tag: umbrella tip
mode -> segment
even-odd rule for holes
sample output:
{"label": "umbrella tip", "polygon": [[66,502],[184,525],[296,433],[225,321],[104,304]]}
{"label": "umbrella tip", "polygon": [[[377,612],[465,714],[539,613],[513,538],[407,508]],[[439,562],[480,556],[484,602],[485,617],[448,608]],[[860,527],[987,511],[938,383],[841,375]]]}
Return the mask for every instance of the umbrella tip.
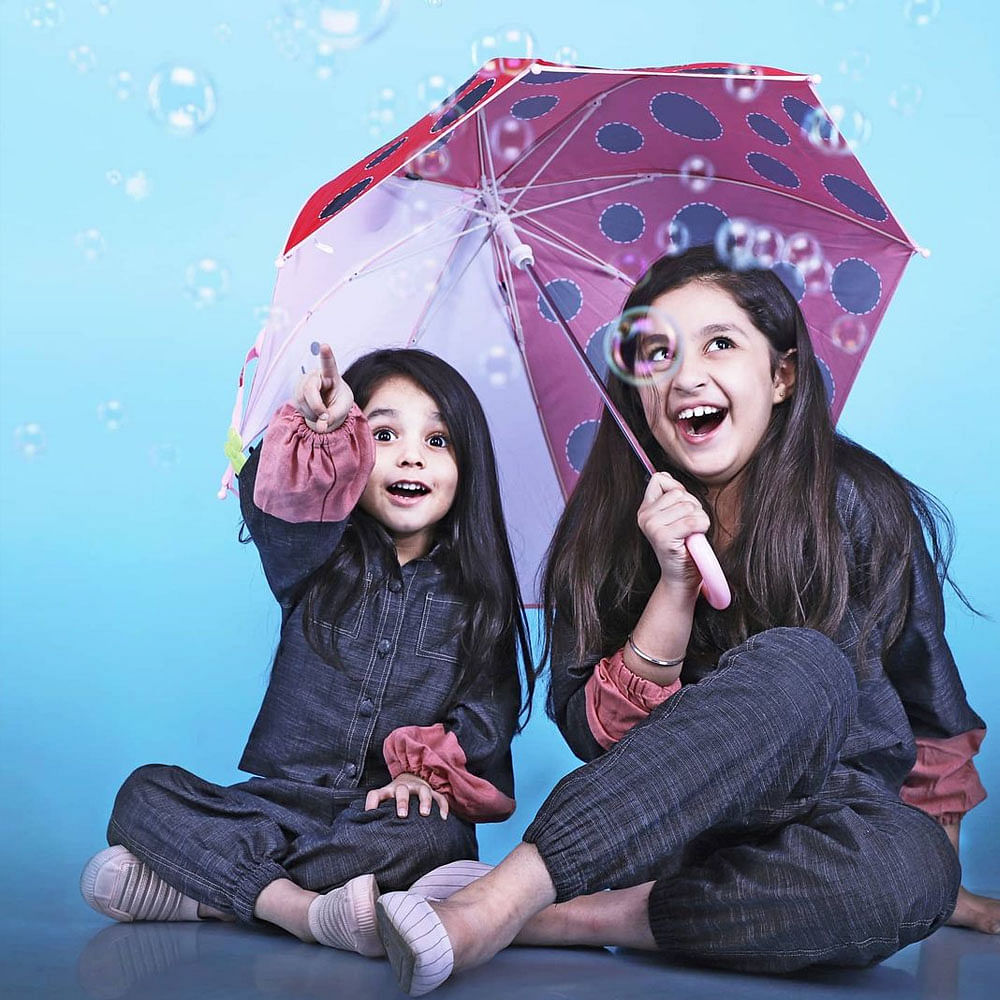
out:
{"label": "umbrella tip", "polygon": [[814,85],[819,85],[822,81],[822,74],[811,74],[809,77],[809,81]]}
{"label": "umbrella tip", "polygon": [[918,247],[917,250],[920,255],[925,259],[931,257],[931,250],[927,248],[922,247]]}

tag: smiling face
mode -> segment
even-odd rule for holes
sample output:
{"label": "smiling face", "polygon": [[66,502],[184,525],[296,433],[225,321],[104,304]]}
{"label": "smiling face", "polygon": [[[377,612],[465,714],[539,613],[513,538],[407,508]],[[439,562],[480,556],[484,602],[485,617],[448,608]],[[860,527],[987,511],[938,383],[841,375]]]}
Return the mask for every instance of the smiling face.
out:
{"label": "smiling face", "polygon": [[392,536],[401,564],[426,554],[432,546],[435,528],[451,509],[458,485],[458,469],[448,430],[435,401],[411,379],[394,375],[380,383],[372,393],[364,409],[375,441],[375,465],[359,503],[361,509],[380,522]]}
{"label": "smiling face", "polygon": [[770,423],[773,407],[789,397],[795,380],[795,363],[787,357],[776,362],[770,342],[728,292],[710,282],[694,281],[659,296],[652,305],[672,318],[678,330],[683,354],[680,365],[668,380],[639,390],[645,415],[652,434],[674,464],[697,478],[714,493],[737,478],[757,449]]}

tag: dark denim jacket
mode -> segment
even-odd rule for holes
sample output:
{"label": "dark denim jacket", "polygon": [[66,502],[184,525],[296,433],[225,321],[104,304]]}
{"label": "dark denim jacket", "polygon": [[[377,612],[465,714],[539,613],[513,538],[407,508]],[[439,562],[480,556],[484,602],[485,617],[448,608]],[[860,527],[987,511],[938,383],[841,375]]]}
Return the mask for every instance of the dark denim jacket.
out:
{"label": "dark denim jacket", "polygon": [[466,700],[446,712],[446,700],[459,668],[459,637],[455,628],[463,605],[463,596],[450,588],[432,553],[401,566],[397,564],[372,566],[366,581],[337,622],[318,622],[335,641],[336,663],[328,663],[309,646],[303,631],[304,600],[312,574],[328,560],[340,542],[348,522],[292,524],[262,512],[252,501],[260,449],[255,449],[240,474],[239,486],[242,515],[260,554],[266,578],[282,609],[281,635],[264,700],[240,763],[240,769],[259,776],[292,779],[340,789],[379,787],[391,780],[381,749],[386,736],[401,726],[428,726],[441,723],[456,736],[467,757],[467,769],[513,798],[513,775],[510,747],[518,712],[517,693],[511,685],[491,699]]}
{"label": "dark denim jacket", "polygon": [[[890,786],[898,789],[916,761],[915,737],[948,738],[986,725],[970,707],[952,655],[944,635],[944,603],[930,553],[921,541],[916,547],[913,561],[911,598],[902,634],[888,649],[878,629],[868,644],[868,652],[859,668],[856,649],[867,609],[857,596],[852,597],[835,639],[856,670],[859,690],[857,717],[841,751],[841,759],[882,776]],[[574,655],[575,638],[567,628],[556,628],[553,638],[551,696],[557,724],[576,756],[589,761],[603,752],[587,724],[585,685],[599,657],[578,664]],[[837,507],[852,544],[849,560],[864,559],[866,544],[871,534],[874,512],[865,504],[853,481],[841,475],[836,496]],[[685,669],[683,684],[698,680]]]}

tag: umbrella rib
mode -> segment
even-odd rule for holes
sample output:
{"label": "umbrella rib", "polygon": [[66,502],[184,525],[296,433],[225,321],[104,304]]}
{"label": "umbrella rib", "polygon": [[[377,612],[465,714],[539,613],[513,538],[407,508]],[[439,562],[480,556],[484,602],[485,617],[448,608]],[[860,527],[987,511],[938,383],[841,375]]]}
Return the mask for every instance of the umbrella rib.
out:
{"label": "umbrella rib", "polygon": [[607,193],[647,183],[658,178],[653,175],[645,175],[616,185],[563,199],[555,202],[522,210],[511,215],[511,219],[520,218],[541,211],[554,208]]}
{"label": "umbrella rib", "polygon": [[514,278],[508,255],[498,236],[494,235],[494,250],[503,274],[504,286],[504,295],[514,331],[514,335],[518,350],[527,368],[526,360],[524,356],[524,343],[523,328],[514,291]]}
{"label": "umbrella rib", "polygon": [[[594,266],[611,276],[624,281],[631,286],[634,281],[609,262],[603,260],[572,241],[567,239],[549,227],[535,219],[529,219],[530,223],[544,229],[552,235],[553,239],[549,239],[537,232],[532,234],[534,238],[545,244],[589,265]],[[563,239],[565,243],[559,243],[558,239]]]}

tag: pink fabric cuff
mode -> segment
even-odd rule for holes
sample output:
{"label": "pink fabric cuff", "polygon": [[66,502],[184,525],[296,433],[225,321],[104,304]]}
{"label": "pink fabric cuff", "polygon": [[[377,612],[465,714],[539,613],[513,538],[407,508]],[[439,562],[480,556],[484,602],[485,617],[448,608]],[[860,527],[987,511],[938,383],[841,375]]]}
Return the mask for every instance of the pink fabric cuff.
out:
{"label": "pink fabric cuff", "polygon": [[652,710],[680,689],[681,683],[679,678],[670,686],[662,686],[635,674],[625,665],[622,649],[612,656],[599,660],[585,686],[586,710],[588,723],[596,741],[606,750],[615,744],[630,730],[649,715]]}
{"label": "pink fabric cuff", "polygon": [[365,418],[357,406],[353,404],[342,426],[325,433],[311,431],[299,411],[290,403],[282,406],[273,417],[265,433],[254,489],[254,503],[266,513],[292,523],[342,521],[351,513],[363,492],[374,464],[374,443]]}
{"label": "pink fabric cuff", "polygon": [[389,771],[393,778],[404,772],[413,774],[425,780],[434,790],[447,797],[458,814],[471,822],[497,822],[507,819],[514,811],[516,803],[489,782],[467,771],[467,757],[454,733],[446,730],[441,723],[425,727],[411,726],[397,728],[387,736],[383,744],[383,752]]}
{"label": "pink fabric cuff", "polygon": [[976,729],[946,739],[917,738],[917,762],[904,782],[900,795],[903,801],[922,810],[946,826],[958,822],[965,813],[985,799],[986,793],[972,759],[979,749],[985,734],[985,729]]}

